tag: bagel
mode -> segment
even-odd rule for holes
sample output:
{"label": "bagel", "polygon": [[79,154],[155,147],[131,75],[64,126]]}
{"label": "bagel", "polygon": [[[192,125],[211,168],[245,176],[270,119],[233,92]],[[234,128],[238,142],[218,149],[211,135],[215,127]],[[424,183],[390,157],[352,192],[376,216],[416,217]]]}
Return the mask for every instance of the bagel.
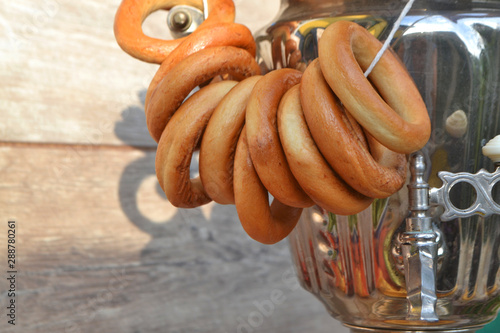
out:
{"label": "bagel", "polygon": [[[131,56],[146,62],[161,64],[170,53],[184,41],[186,37],[173,40],[163,40],[147,36],[142,30],[142,24],[147,17],[152,13],[160,9],[164,9],[168,10],[177,5],[187,5],[203,10],[203,2],[199,0],[123,0],[118,9],[115,16],[114,27],[115,37],[120,47]],[[207,0],[209,14],[207,18],[197,29],[203,29],[215,23],[229,23],[234,21],[235,13],[235,9],[233,1],[229,0]]]}
{"label": "bagel", "polygon": [[247,141],[245,126],[242,131],[237,146],[234,163],[234,186],[235,204],[242,227],[251,238],[265,244],[273,244],[283,239],[292,231],[301,215],[302,208],[291,207],[282,203],[276,199],[273,200],[271,207],[269,207],[269,198],[267,189],[262,183],[253,165]]}
{"label": "bagel", "polygon": [[199,167],[200,177],[204,187],[209,196],[216,202],[220,204],[234,204],[233,172],[236,147],[240,134],[245,122],[245,115],[247,103],[250,95],[255,85],[262,77],[258,75],[246,79],[232,89],[219,104],[211,117],[203,136],[200,150],[199,161]]}
{"label": "bagel", "polygon": [[165,75],[152,94],[148,105],[146,109],[146,121],[151,135],[157,143],[168,121],[192,90],[201,84],[218,75],[225,74],[230,74],[235,78],[240,80],[250,76],[260,74],[260,68],[251,54],[242,49],[230,46],[223,46],[204,49],[187,57],[180,62]]}
{"label": "bagel", "polygon": [[384,146],[396,152],[408,154],[422,148],[427,142],[430,136],[430,120],[424,103],[417,88],[401,62],[390,52],[385,52],[369,76],[369,80],[364,77],[363,71],[367,69],[383,45],[364,28],[353,22],[339,21],[326,28],[319,41],[319,56],[322,72],[331,89],[362,127]]}
{"label": "bagel", "polygon": [[[406,179],[406,159],[404,155],[393,152],[382,146],[375,139],[366,140],[361,130],[357,129],[358,125],[355,116],[351,114],[349,109],[345,110],[332,92],[324,78],[320,65],[322,58],[313,61],[308,67],[304,73],[301,84],[301,98],[304,115],[313,138],[325,158],[335,171],[354,189],[364,195],[373,198],[385,198],[398,191],[403,185]],[[372,157],[371,150],[377,151]]]}
{"label": "bagel", "polygon": [[247,136],[248,144],[254,167],[260,179],[264,185],[273,196],[286,205],[303,208],[312,206],[313,202],[302,189],[290,170],[280,142],[277,125],[277,109],[282,96],[289,89],[300,82],[302,75],[300,71],[289,69],[282,69],[267,73],[255,86],[247,104],[246,119]]}
{"label": "bagel", "polygon": [[291,171],[303,189],[316,204],[333,213],[343,215],[355,214],[365,209],[372,203],[373,199],[360,194],[345,183],[331,167],[318,149],[306,124],[300,100],[300,88],[297,84],[289,90],[282,98],[278,112],[278,125],[280,137]]}
{"label": "bagel", "polygon": [[161,64],[151,82],[147,91],[145,106],[147,108],[152,94],[158,84],[165,76],[169,71],[185,58],[192,54],[209,47],[224,46],[233,46],[247,50],[251,55],[255,57],[256,49],[256,45],[251,32],[248,28],[243,25],[234,23],[221,23],[210,26],[210,29],[197,29],[176,48],[173,50]]}
{"label": "bagel", "polygon": [[193,208],[208,203],[212,199],[207,195],[199,178],[190,179],[190,167],[192,155],[201,140],[202,134],[214,110],[223,98],[238,82],[232,81],[223,81],[208,86],[194,94],[182,105],[167,126],[159,142],[156,157],[156,171],[159,183],[172,205],[184,208]]}

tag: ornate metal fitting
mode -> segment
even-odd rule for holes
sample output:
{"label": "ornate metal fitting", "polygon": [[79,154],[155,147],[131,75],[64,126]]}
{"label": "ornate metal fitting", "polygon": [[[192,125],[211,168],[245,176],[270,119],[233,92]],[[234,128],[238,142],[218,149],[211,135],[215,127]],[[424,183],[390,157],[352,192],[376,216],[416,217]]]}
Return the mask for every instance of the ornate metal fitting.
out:
{"label": "ornate metal fitting", "polygon": [[[454,174],[449,172],[439,172],[438,176],[443,182],[442,188],[431,188],[429,192],[429,197],[431,205],[438,205],[444,207],[444,212],[440,218],[443,221],[449,221],[456,218],[463,218],[478,215],[485,217],[495,214],[500,214],[500,205],[493,200],[492,194],[492,190],[495,185],[500,179],[500,167],[494,173],[490,173],[483,169],[477,173],[473,174],[463,172]],[[476,199],[472,206],[466,209],[460,209],[454,206],[450,199],[450,192],[453,186],[463,182],[470,184],[476,190]]]}
{"label": "ornate metal fitting", "polygon": [[179,5],[171,8],[167,17],[167,24],[173,37],[177,39],[184,37],[190,34],[195,31],[198,26],[204,21],[204,13],[198,9],[194,7],[185,5]]}

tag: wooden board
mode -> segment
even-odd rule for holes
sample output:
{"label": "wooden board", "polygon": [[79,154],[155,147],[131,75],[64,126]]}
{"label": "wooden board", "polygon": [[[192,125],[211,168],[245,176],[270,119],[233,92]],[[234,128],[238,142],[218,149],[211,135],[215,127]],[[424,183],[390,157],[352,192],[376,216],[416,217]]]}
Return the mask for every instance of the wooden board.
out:
{"label": "wooden board", "polygon": [[[2,85],[0,92],[0,109],[2,113],[0,124],[0,137],[3,141],[24,142],[56,142],[84,144],[131,145],[139,147],[156,145],[146,130],[143,106],[146,90],[159,65],[144,63],[128,55],[119,48],[113,35],[113,22],[115,13],[120,1],[116,0],[78,2],[66,0],[21,0],[4,4],[0,13],[0,79]],[[254,31],[271,21],[278,11],[279,1],[256,0],[252,1],[236,1],[237,22],[245,24]],[[170,38],[165,23],[166,11],[159,11],[146,20],[144,30],[149,35],[160,38]]]}
{"label": "wooden board", "polygon": [[[265,246],[250,239],[242,230],[233,206],[209,205],[194,210],[178,210],[169,205],[157,189],[154,173],[154,152],[124,148],[12,145],[0,146],[0,175],[3,183],[0,189],[0,203],[3,219],[0,223],[0,248],[6,249],[7,219],[16,220],[17,260],[17,324],[14,328],[6,323],[6,293],[2,293],[0,324],[2,332],[277,332],[329,332],[340,325],[328,316],[317,300],[299,287],[292,268],[286,241],[273,246]],[[5,267],[6,253],[4,249],[0,253],[1,268]],[[1,279],[0,290],[8,290],[8,280]]]}

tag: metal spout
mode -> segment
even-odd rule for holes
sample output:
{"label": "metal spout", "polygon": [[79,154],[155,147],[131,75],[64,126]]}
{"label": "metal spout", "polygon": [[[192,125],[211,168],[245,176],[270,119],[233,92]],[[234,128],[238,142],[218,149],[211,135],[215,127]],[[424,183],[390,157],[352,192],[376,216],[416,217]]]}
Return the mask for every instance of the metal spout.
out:
{"label": "metal spout", "polygon": [[438,321],[439,319],[436,313],[436,304],[437,300],[436,291],[437,241],[437,236],[432,227],[431,218],[427,216],[427,211],[429,207],[428,197],[429,185],[424,181],[423,177],[425,170],[425,164],[422,154],[413,154],[410,162],[411,178],[409,186],[409,197],[410,215],[406,220],[406,231],[403,235],[403,240],[402,249],[405,273],[408,307],[407,320],[421,320],[431,322]]}

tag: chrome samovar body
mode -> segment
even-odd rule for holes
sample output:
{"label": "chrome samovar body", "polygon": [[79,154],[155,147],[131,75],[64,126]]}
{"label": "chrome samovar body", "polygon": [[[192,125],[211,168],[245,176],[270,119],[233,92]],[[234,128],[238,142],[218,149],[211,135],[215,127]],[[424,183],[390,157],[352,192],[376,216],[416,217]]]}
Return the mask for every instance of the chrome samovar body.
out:
{"label": "chrome samovar body", "polygon": [[[474,214],[449,214],[444,218],[446,211],[434,193],[443,185],[443,172],[475,174],[481,169],[494,170],[494,164],[480,152],[485,143],[500,133],[500,1],[417,0],[402,23],[391,45],[414,79],[427,106],[432,124],[432,135],[428,143],[413,160],[420,159],[425,167],[420,169],[420,180],[431,188],[429,197],[422,196],[422,186],[408,174],[408,185],[389,198],[375,201],[368,209],[354,216],[338,216],[316,207],[306,210],[298,225],[289,238],[293,257],[302,286],[320,299],[332,316],[341,321],[354,332],[374,331],[395,332],[437,331],[442,332],[473,332],[496,317],[500,304],[500,217],[496,215],[487,216],[479,211]],[[282,2],[280,13],[275,22],[261,30],[256,37],[259,49],[258,58],[263,68],[270,70],[285,67],[305,68],[309,62],[317,57],[317,42],[326,26],[336,20],[352,20],[364,26],[380,39],[385,38],[404,5],[402,1],[364,0],[345,1],[290,0]],[[446,190],[447,199],[458,212],[468,210],[482,194],[482,187],[472,186],[466,181],[456,181]],[[497,187],[490,184],[491,203],[498,202]],[[410,200],[425,200],[420,206]],[[433,282],[432,287],[425,284],[425,279]],[[415,215],[423,218],[414,223]],[[414,198],[409,199],[409,192],[413,192]]]}

